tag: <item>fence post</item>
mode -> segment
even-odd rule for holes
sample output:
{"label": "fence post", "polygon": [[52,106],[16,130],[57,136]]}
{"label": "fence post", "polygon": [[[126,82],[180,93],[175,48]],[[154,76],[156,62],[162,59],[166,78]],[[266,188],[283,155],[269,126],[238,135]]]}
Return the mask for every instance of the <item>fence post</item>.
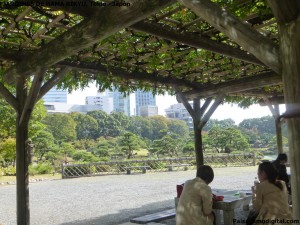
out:
{"label": "fence post", "polygon": [[256,159],[255,152],[253,152],[253,166],[257,165],[256,164]]}
{"label": "fence post", "polygon": [[61,164],[61,169],[62,179],[66,178],[65,177],[64,174],[64,163]]}

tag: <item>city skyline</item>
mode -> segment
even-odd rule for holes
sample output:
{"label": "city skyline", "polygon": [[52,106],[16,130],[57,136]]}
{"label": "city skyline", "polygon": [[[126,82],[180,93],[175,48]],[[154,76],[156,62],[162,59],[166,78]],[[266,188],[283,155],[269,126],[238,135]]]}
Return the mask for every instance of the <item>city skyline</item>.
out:
{"label": "city skyline", "polygon": [[[217,109],[214,113],[211,118],[221,120],[230,118],[234,120],[237,125],[244,119],[253,118],[257,118],[265,116],[272,116],[272,115],[268,107],[262,107],[258,105],[253,105],[246,109],[239,108],[236,104],[231,104],[225,103],[217,108]],[[68,104],[84,104],[85,96],[97,95],[97,89],[94,84],[82,91],[75,91],[68,95]],[[170,105],[178,103],[175,96],[171,96],[167,94],[165,95],[156,95],[156,104],[158,107],[158,114],[164,116],[166,115],[165,111]],[[281,115],[285,110],[285,105],[280,105],[280,109]]]}

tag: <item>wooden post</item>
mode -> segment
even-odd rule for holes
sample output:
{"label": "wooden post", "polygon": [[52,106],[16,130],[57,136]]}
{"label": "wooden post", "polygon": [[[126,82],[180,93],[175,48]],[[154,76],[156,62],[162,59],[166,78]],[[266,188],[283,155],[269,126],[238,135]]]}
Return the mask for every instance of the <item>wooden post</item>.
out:
{"label": "wooden post", "polygon": [[20,124],[20,122],[26,99],[27,93],[26,80],[22,77],[17,79],[16,89],[17,93],[17,99],[19,103],[19,107],[17,111],[16,130],[16,177],[17,185],[16,183],[17,193],[17,225],[30,225],[30,217],[29,202],[28,169],[27,159],[28,159],[26,148],[26,142],[28,138],[28,120],[22,120]]}
{"label": "wooden post", "polygon": [[278,153],[283,153],[283,149],[282,136],[282,129],[281,122],[279,118],[280,113],[279,109],[279,105],[275,103],[274,108],[276,112],[277,116],[274,116],[276,132],[277,146]]}

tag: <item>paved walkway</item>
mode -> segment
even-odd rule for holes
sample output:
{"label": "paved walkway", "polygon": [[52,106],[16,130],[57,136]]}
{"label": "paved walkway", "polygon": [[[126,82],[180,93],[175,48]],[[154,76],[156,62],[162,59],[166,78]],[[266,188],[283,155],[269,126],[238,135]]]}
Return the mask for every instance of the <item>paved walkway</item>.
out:
{"label": "paved walkway", "polygon": [[[40,182],[30,184],[30,199],[31,225],[116,225],[130,220],[131,218],[158,211],[174,207],[174,197],[176,194],[176,184],[182,183],[186,180],[195,177],[195,170],[190,171],[166,172],[126,175],[116,175],[96,177],[58,180]],[[250,188],[256,175],[257,167],[233,167],[231,168],[215,168],[215,178],[212,184],[212,188],[245,189]],[[16,185],[9,185],[7,186],[0,186],[0,224],[5,225],[16,225]]]}

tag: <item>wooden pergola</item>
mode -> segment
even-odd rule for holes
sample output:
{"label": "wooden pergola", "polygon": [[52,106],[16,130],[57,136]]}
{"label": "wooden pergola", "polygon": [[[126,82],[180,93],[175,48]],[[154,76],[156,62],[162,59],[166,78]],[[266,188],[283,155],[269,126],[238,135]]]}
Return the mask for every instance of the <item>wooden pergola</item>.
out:
{"label": "wooden pergola", "polygon": [[[15,3],[0,4],[1,31],[0,48],[0,60],[2,72],[0,87],[0,95],[17,111],[17,217],[18,225],[30,225],[28,181],[28,170],[26,144],[28,137],[28,124],[33,108],[37,101],[55,85],[60,84],[64,87],[74,87],[83,86],[94,79],[101,90],[113,84],[126,91],[142,87],[146,90],[170,90],[176,93],[178,100],[182,101],[193,118],[195,133],[195,141],[200,136],[202,128],[216,108],[224,99],[231,100],[263,98],[270,107],[274,99],[284,98],[287,110],[284,115],[277,114],[277,118],[286,117],[288,122],[290,157],[292,180],[293,215],[295,220],[300,218],[300,117],[300,75],[299,71],[300,39],[300,2],[296,0],[274,0],[262,1],[238,0],[213,2],[209,0],[129,0],[117,6],[106,1],[98,1],[86,0],[84,5],[78,0],[66,1],[48,0],[30,4],[25,0],[20,0]],[[201,139],[195,143],[197,163],[203,161],[203,154],[201,150]],[[193,99],[193,108],[187,103]],[[9,86],[15,87],[15,91],[10,91]],[[200,106],[200,99],[205,99],[204,103]],[[208,108],[214,98],[214,103]],[[272,109],[276,112],[276,106]]]}

